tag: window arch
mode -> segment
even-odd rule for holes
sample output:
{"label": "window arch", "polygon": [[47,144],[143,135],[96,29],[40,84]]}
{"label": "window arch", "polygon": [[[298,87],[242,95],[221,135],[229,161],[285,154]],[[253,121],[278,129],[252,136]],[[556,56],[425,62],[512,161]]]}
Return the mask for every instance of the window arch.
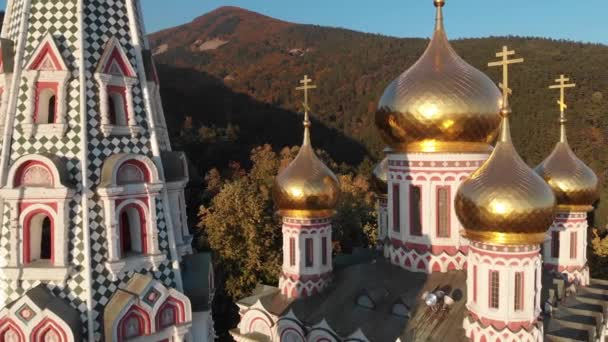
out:
{"label": "window arch", "polygon": [[146,217],[144,209],[139,204],[132,203],[122,208],[119,215],[121,257],[124,257],[130,254],[147,254],[147,244]]}
{"label": "window arch", "polygon": [[36,111],[34,119],[34,123],[39,124],[50,124],[54,123],[57,117],[57,93],[55,89],[57,86],[53,87],[41,88],[38,92],[36,100]]}
{"label": "window arch", "polygon": [[123,163],[119,168],[117,172],[117,184],[120,185],[143,183],[149,182],[149,177],[150,179],[148,168],[142,163],[138,161],[134,160],[130,160]]}
{"label": "window arch", "polygon": [[54,242],[54,224],[53,215],[46,210],[42,209],[38,209],[28,213],[24,220],[24,229],[23,260],[24,264],[29,264],[38,261],[47,261],[53,264],[54,262],[54,250],[53,246]]}
{"label": "window arch", "polygon": [[53,176],[48,166],[41,162],[37,161],[29,161],[20,166],[14,177],[14,186],[16,187],[20,186],[35,187],[54,187],[54,181]]}
{"label": "window arch", "polygon": [[159,330],[182,323],[183,323],[185,319],[184,310],[184,304],[180,301],[173,297],[169,297],[161,306],[158,310],[156,317],[156,324],[157,330]]}
{"label": "window arch", "polygon": [[40,323],[32,330],[31,341],[38,342],[68,342],[68,337],[65,331],[55,322],[47,318]]}
{"label": "window arch", "polygon": [[125,341],[132,338],[146,335],[150,333],[150,320],[148,314],[142,309],[134,305],[129,311],[120,321],[118,325],[118,341],[120,342]]}
{"label": "window arch", "polygon": [[22,331],[11,321],[7,319],[0,327],[0,341],[5,342],[25,342],[25,337]]}

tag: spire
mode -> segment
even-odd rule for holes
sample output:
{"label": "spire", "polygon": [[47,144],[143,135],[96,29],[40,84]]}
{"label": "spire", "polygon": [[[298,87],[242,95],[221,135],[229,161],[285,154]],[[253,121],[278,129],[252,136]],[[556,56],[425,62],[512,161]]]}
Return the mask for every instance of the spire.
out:
{"label": "spire", "polygon": [[445,4],[445,0],[434,0],[434,4],[436,8],[436,21],[435,30],[436,32],[440,31],[444,31],[443,17],[442,8]]}
{"label": "spire", "polygon": [[554,80],[559,84],[549,86],[549,89],[560,89],[560,98],[557,102],[560,108],[560,143],[567,143],[566,125],[567,121],[565,114],[565,110],[567,107],[565,100],[565,88],[572,88],[577,85],[573,83],[567,84],[570,80],[569,78],[566,78],[564,74],[561,74],[559,79]]}
{"label": "spire", "polygon": [[508,100],[513,91],[509,88],[508,79],[508,69],[510,64],[522,63],[524,60],[523,58],[509,59],[509,56],[516,54],[514,50],[509,51],[507,46],[503,46],[502,50],[496,54],[496,57],[502,58],[500,61],[488,63],[488,67],[502,66],[503,70],[503,81],[499,83],[499,87],[502,91],[502,102],[500,114],[502,118],[502,125],[498,142],[511,142],[511,138],[509,120],[508,118],[511,113],[511,111]]}
{"label": "spire", "polygon": [[304,99],[303,106],[305,113],[304,121],[303,123],[304,129],[303,146],[307,146],[310,145],[310,130],[311,122],[309,118],[309,112],[310,108],[308,104],[308,90],[316,89],[316,85],[309,84],[313,81],[306,75],[300,82],[302,86],[296,88],[296,90],[303,90],[304,94]]}

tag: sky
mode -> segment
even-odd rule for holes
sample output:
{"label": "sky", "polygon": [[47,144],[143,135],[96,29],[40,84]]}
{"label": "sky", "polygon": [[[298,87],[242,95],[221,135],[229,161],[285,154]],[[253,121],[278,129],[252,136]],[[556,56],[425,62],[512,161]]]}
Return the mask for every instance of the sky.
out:
{"label": "sky", "polygon": [[[345,28],[400,37],[427,37],[431,34],[434,12],[431,0],[140,0],[143,4],[147,31],[151,32],[185,23],[220,6],[237,6],[287,21]],[[608,0],[519,0],[499,1],[477,0],[446,0],[445,12],[447,29],[451,38],[482,37],[492,35],[505,35],[536,36],[608,44]],[[0,0],[0,7],[4,8],[7,0]]]}

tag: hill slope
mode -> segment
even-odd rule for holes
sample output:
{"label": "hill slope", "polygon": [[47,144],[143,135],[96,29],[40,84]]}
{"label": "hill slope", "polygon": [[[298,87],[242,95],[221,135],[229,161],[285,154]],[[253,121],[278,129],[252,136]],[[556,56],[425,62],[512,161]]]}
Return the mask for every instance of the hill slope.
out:
{"label": "hill slope", "polygon": [[[368,154],[378,158],[383,146],[373,124],[374,110],[385,86],[418,59],[427,44],[427,39],[402,39],[333,28],[288,23],[234,7],[222,7],[182,26],[152,34],[151,38],[162,78],[164,100],[171,127],[177,127],[186,115],[192,116],[196,124],[224,126],[229,123],[240,125],[244,154],[250,145],[268,142],[277,147],[299,143],[301,117],[297,116],[301,100],[293,89],[306,73],[316,81],[318,88],[313,95],[313,113],[319,121],[314,127],[313,140],[316,145],[329,151],[336,160],[357,163]],[[488,70],[487,63],[502,45],[508,45],[526,59],[526,63],[514,67],[512,75],[513,101],[513,132],[516,145],[528,163],[535,165],[548,155],[558,138],[557,94],[547,88],[559,74],[566,73],[578,84],[569,94],[570,142],[578,156],[592,166],[605,185],[608,150],[603,146],[608,140],[608,46],[525,37],[491,37],[453,41],[453,46],[463,58],[495,79],[499,79],[498,70]],[[601,223],[606,223],[608,205],[600,203]],[[608,197],[608,188],[603,184],[603,195]],[[429,22],[429,35],[433,26]]]}

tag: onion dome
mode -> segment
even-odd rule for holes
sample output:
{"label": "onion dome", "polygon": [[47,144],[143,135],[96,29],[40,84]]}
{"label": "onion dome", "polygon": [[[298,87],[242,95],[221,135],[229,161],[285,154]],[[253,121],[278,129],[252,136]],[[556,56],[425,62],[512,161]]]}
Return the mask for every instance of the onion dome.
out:
{"label": "onion dome", "polygon": [[310,129],[311,122],[306,111],[304,125],[304,136],[303,143],[295,159],[276,177],[273,192],[274,201],[282,216],[293,217],[324,217],[333,215],[340,193],[339,181],[335,175],[316,155],[310,141]]}
{"label": "onion dome", "polygon": [[464,236],[470,240],[488,243],[513,245],[532,244],[541,244],[544,240],[546,231],[553,222],[555,206],[555,197],[551,189],[543,179],[539,176],[523,161],[514,148],[511,138],[508,118],[509,110],[505,109],[501,111],[502,119],[502,126],[499,139],[492,153],[487,161],[466,180],[459,187],[455,200],[455,207],[457,215],[464,229]]}
{"label": "onion dome", "polygon": [[385,157],[381,162],[377,164],[372,173],[372,188],[377,194],[382,196],[386,196],[388,192],[388,183],[387,185],[388,177],[388,157]]}
{"label": "onion dome", "polygon": [[598,189],[598,179],[595,173],[576,156],[571,149],[567,141],[566,124],[566,119],[562,108],[560,119],[560,139],[551,154],[540,164],[534,169],[549,185],[553,190],[557,199],[558,210],[585,211],[589,211],[593,209],[592,205],[599,198]]}
{"label": "onion dome", "polygon": [[430,43],[421,58],[408,70],[403,73],[388,86],[380,100],[376,116],[376,124],[383,139],[395,150],[406,152],[489,152],[493,149],[490,144],[495,140],[500,122],[500,93],[495,84],[483,73],[471,66],[458,56],[450,45],[443,24],[442,9],[444,0],[434,0],[437,11],[435,31]]}

